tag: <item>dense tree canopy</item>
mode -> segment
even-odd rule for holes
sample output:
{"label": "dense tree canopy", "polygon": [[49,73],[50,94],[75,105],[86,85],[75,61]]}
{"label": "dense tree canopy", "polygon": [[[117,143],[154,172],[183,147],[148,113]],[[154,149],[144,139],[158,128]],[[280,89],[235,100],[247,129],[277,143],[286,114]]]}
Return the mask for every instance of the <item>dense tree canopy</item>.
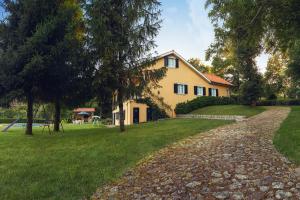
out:
{"label": "dense tree canopy", "polygon": [[84,51],[83,47],[84,43],[84,25],[81,11],[77,0],[56,0],[52,1],[44,0],[39,1],[33,0],[4,0],[4,8],[7,13],[7,17],[0,25],[1,50],[2,50],[0,61],[1,66],[0,77],[1,92],[14,98],[26,96],[27,102],[27,116],[28,120],[26,134],[32,134],[33,106],[33,101],[48,101],[56,103],[56,117],[55,130],[60,129],[57,125],[60,118],[60,104],[64,97],[69,95],[78,93],[77,82],[81,80],[84,76],[83,61],[81,56]]}
{"label": "dense tree canopy", "polygon": [[275,98],[280,95],[281,95],[285,96],[289,81],[288,77],[286,75],[287,59],[285,55],[279,53],[275,53],[268,61],[266,71],[264,75],[265,92],[265,96],[269,99],[271,99]]}
{"label": "dense tree canopy", "polygon": [[261,13],[257,11],[260,7],[259,3],[252,1],[234,1],[208,0],[206,6],[210,8],[209,15],[215,28],[215,33],[216,41],[207,52],[208,58],[212,57],[218,58],[228,50],[228,44],[230,44],[230,49],[234,52],[230,62],[232,62],[239,73],[242,82],[240,89],[244,102],[250,104],[254,104],[261,94],[262,89],[261,86],[261,76],[260,76],[254,59],[259,55],[262,49],[261,42],[261,38],[263,34],[263,24],[260,18],[262,17]]}
{"label": "dense tree canopy", "polygon": [[0,35],[1,39],[1,49],[2,51],[0,59],[1,71],[0,79],[1,90],[3,94],[11,96],[15,98],[25,96],[27,101],[27,116],[28,120],[26,132],[28,134],[32,134],[33,103],[34,99],[40,91],[39,88],[42,72],[44,68],[40,55],[38,55],[33,47],[34,43],[33,38],[38,25],[42,23],[47,17],[53,13],[53,9],[57,8],[55,1],[51,1],[43,0],[39,2],[31,0],[16,1],[6,0],[3,3],[4,8],[7,13],[7,18],[0,23],[1,29]]}
{"label": "dense tree canopy", "polygon": [[[300,30],[300,2],[296,0],[277,0],[267,1],[253,0],[245,1],[231,0],[227,1],[217,0],[207,0],[207,6],[210,10],[209,15],[215,27],[216,42],[212,44],[207,53],[209,58],[220,56],[226,49],[226,44],[231,43],[233,47],[236,63],[235,67],[241,75],[242,81],[241,88],[243,96],[246,97],[250,88],[257,89],[256,95],[259,95],[259,89],[255,83],[260,83],[254,59],[264,50],[272,54],[276,52],[284,52],[290,59],[288,66],[288,70],[296,83],[295,79],[299,80],[299,63],[297,58],[299,46]],[[249,99],[255,100],[254,97]]]}
{"label": "dense tree canopy", "polygon": [[196,58],[191,58],[187,61],[199,71],[203,73],[209,73],[211,71],[211,67],[207,65],[204,64],[200,59]]}
{"label": "dense tree canopy", "polygon": [[36,47],[36,51],[40,57],[45,68],[43,72],[44,76],[41,82],[40,81],[43,96],[43,100],[47,101],[54,102],[56,107],[54,126],[55,131],[59,131],[60,113],[61,105],[67,103],[74,106],[77,103],[84,100],[86,95],[80,95],[82,90],[85,92],[89,83],[85,78],[90,74],[86,72],[90,69],[87,60],[87,53],[84,47],[85,43],[85,34],[83,16],[78,0],[65,0],[63,1],[58,1],[58,8],[52,16],[46,19],[43,23],[38,26],[33,38],[35,41]]}

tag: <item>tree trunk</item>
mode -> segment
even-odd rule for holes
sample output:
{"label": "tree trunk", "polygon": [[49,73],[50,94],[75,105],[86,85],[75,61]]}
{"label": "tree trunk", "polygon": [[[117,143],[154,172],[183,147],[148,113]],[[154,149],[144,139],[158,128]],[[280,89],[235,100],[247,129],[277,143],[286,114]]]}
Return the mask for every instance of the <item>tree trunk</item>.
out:
{"label": "tree trunk", "polygon": [[123,104],[123,94],[121,90],[119,90],[118,93],[118,97],[119,113],[119,117],[120,131],[123,132],[125,131],[124,119]]}
{"label": "tree trunk", "polygon": [[60,131],[61,115],[61,108],[59,99],[56,99],[55,104],[55,110],[54,129],[55,132],[59,132]]}
{"label": "tree trunk", "polygon": [[27,119],[26,130],[25,134],[28,135],[33,135],[32,129],[33,119],[33,98],[32,94],[29,94],[27,97]]}

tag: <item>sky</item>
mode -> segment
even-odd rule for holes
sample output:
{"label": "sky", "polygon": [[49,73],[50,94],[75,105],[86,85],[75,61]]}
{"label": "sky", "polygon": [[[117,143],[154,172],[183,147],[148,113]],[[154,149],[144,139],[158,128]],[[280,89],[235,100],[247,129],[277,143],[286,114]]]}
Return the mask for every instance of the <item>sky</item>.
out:
{"label": "sky", "polygon": [[[162,27],[156,40],[157,47],[155,50],[160,54],[164,53],[171,50],[174,50],[187,59],[194,57],[199,58],[207,64],[211,63],[205,61],[205,52],[208,48],[210,44],[214,41],[214,34],[213,27],[208,16],[208,10],[205,9],[205,4],[206,0],[161,0],[162,6],[162,21],[163,19]],[[268,56],[269,55],[263,54],[256,59],[260,71],[264,72],[267,64]],[[0,7],[0,19],[3,12]],[[1,3],[4,0],[0,0]]]}
{"label": "sky", "polygon": [[[213,27],[208,16],[208,10],[205,9],[205,4],[206,0],[161,0],[162,6],[162,16],[161,16],[163,20],[162,27],[156,41],[157,46],[156,51],[160,54],[164,53],[171,50],[174,50],[187,59],[194,57],[199,58],[205,63],[210,64],[210,62],[205,62],[205,52],[208,48],[210,44],[214,41],[214,32]],[[261,72],[264,72],[267,64],[268,56],[267,54],[263,54],[257,58],[257,64]]]}

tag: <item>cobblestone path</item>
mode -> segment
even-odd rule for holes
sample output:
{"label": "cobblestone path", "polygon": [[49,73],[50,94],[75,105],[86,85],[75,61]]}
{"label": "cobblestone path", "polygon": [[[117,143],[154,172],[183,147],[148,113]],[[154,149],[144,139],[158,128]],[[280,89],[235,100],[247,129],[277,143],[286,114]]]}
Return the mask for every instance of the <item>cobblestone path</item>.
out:
{"label": "cobblestone path", "polygon": [[280,124],[287,116],[289,112],[289,108],[274,108],[250,118],[246,121],[236,123],[228,125],[205,132],[181,141],[160,151],[131,171],[127,172],[120,180],[113,184],[101,188],[93,195],[92,199],[187,199],[232,199],[236,200],[241,199],[300,199],[300,179],[296,175],[293,165],[287,159],[277,152],[275,148],[272,144],[272,138],[275,131],[279,128]]}

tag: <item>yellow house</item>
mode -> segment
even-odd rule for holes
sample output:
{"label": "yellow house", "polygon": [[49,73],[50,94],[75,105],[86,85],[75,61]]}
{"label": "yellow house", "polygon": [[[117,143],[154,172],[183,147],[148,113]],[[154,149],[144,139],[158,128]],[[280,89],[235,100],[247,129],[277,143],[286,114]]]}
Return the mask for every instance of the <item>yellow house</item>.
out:
{"label": "yellow house", "polygon": [[[212,74],[203,74],[196,69],[175,51],[170,51],[157,57],[153,68],[159,68],[166,67],[167,69],[165,76],[159,82],[160,87],[151,89],[151,94],[144,94],[144,96],[150,97],[160,108],[165,110],[169,117],[176,117],[176,114],[174,110],[177,104],[191,100],[200,96],[230,96],[230,88],[232,84],[222,78]],[[146,104],[138,103],[133,99],[125,101],[123,105],[125,117],[124,121],[125,125],[146,122],[151,120],[151,109]],[[113,111],[113,122],[115,125],[119,125],[119,109],[117,106]]]}

